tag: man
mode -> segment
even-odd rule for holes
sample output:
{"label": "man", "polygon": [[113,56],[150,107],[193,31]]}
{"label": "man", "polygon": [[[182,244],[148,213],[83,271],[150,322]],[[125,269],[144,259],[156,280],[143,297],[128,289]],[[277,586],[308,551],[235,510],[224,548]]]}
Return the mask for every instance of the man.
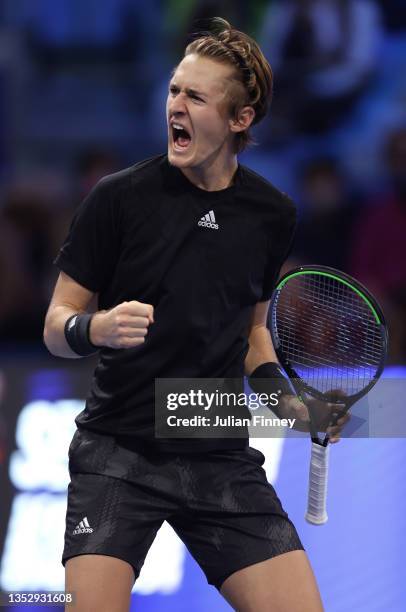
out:
{"label": "man", "polygon": [[[238,164],[237,155],[249,140],[249,126],[265,117],[271,96],[273,73],[255,42],[222,20],[216,19],[217,32],[196,38],[187,48],[170,81],[167,108],[169,152],[101,180],[79,209],[56,262],[61,271],[46,319],[44,339],[52,354],[72,358],[101,351],[85,409],[76,419],[78,428],[69,450],[71,472],[63,562],[66,566],[66,589],[77,594],[76,610],[120,612],[128,609],[131,588],[160,525],[167,519],[188,547],[208,577],[235,609],[240,611],[290,610],[322,610],[321,602],[310,566],[295,529],[261,468],[264,457],[243,439],[163,440],[154,438],[153,387],[155,378],[238,377],[278,377],[286,392],[281,407],[306,423],[305,407],[293,396],[279,369],[266,324],[269,300],[280,267],[289,249],[295,223],[294,203],[262,178]],[[337,441],[343,420],[330,432]],[[92,313],[95,298],[100,310]]]}

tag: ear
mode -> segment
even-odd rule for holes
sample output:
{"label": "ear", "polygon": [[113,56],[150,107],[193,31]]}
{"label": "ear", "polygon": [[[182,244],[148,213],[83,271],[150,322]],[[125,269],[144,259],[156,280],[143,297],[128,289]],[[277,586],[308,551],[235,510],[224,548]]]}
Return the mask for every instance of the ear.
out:
{"label": "ear", "polygon": [[252,106],[243,106],[238,112],[237,118],[233,118],[229,119],[229,124],[231,132],[237,133],[248,129],[252,123],[255,117],[255,112]]}

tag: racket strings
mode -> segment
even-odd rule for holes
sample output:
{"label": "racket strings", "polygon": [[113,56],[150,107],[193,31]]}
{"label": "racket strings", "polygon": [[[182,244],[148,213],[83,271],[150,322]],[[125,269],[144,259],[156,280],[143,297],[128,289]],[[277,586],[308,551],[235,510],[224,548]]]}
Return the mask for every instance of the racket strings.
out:
{"label": "racket strings", "polygon": [[331,277],[315,273],[292,277],[281,289],[278,296],[274,313],[274,325],[282,351],[300,377],[309,385],[322,392],[340,388],[350,396],[360,391],[373,379],[380,365],[382,352],[382,339],[380,326],[377,322],[373,312],[365,301],[354,289]]}
{"label": "racket strings", "polygon": [[[341,343],[341,350],[352,350],[354,343],[359,344],[363,342],[366,335],[370,336],[368,339],[368,344],[364,347],[363,354],[368,364],[368,359],[371,363],[369,365],[373,366],[378,351],[379,354],[380,346],[380,339],[370,334],[369,328],[367,326],[366,330],[361,329],[360,331],[355,330],[352,336],[345,332],[342,335],[340,339]],[[301,318],[301,325],[308,325],[312,324],[314,333],[324,334],[326,340],[330,343],[335,341],[335,335],[334,335],[320,323],[313,321],[308,317],[305,316]],[[291,325],[294,323],[293,317],[287,317],[285,322]],[[292,351],[295,351],[295,346],[293,342]],[[292,341],[294,336],[290,337]]]}

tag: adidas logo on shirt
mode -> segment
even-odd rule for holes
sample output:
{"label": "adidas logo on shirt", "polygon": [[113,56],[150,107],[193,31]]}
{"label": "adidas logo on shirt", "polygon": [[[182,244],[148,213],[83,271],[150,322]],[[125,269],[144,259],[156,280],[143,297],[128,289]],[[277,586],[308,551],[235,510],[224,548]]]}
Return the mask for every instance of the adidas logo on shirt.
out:
{"label": "adidas logo on shirt", "polygon": [[216,222],[215,216],[213,210],[211,210],[198,221],[198,225],[200,226],[209,228],[214,229],[219,229],[219,225]]}
{"label": "adidas logo on shirt", "polygon": [[80,522],[75,528],[73,531],[73,535],[83,534],[88,533],[92,533],[94,529],[90,527],[87,517],[84,517]]}

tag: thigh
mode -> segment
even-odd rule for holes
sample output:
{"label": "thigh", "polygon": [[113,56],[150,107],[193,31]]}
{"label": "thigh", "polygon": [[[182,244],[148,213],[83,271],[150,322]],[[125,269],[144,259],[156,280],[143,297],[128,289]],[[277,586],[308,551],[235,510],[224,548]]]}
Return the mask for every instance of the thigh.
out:
{"label": "thigh", "polygon": [[131,592],[134,581],[134,571],[130,564],[120,559],[102,555],[92,555],[87,554],[71,558],[66,562],[65,577],[65,591],[73,594],[74,603],[65,609],[76,612],[129,612]]}
{"label": "thigh", "polygon": [[303,550],[296,550],[250,566],[236,572],[226,579],[221,588],[221,593],[234,609],[240,612],[322,612],[323,608],[320,596],[311,566]]}

